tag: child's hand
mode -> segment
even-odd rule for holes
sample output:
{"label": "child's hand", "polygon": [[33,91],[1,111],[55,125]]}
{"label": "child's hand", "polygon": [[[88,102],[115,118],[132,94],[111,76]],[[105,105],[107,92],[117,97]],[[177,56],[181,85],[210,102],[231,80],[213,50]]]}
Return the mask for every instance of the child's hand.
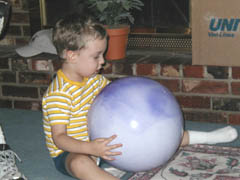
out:
{"label": "child's hand", "polygon": [[108,138],[99,138],[94,140],[90,142],[93,151],[93,155],[100,157],[106,160],[114,160],[115,158],[111,156],[121,155],[122,153],[118,151],[112,152],[111,150],[121,147],[122,147],[122,144],[117,144],[109,145],[110,142],[114,140],[114,139],[118,136],[114,135]]}

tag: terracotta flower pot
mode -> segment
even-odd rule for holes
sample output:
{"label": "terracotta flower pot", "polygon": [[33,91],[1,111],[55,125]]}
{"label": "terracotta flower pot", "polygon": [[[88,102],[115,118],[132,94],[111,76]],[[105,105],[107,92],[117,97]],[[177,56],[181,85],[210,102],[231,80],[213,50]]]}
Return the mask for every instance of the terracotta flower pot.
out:
{"label": "terracotta flower pot", "polygon": [[128,35],[130,31],[130,27],[128,26],[122,26],[119,28],[105,28],[107,29],[108,37],[109,35],[108,48],[105,57],[108,60],[117,60],[125,58],[126,54],[126,50],[128,41]]}

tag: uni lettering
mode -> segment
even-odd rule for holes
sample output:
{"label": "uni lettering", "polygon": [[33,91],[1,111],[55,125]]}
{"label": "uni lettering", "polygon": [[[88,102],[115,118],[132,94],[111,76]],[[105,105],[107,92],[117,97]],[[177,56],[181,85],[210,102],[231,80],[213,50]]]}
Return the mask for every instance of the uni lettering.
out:
{"label": "uni lettering", "polygon": [[238,18],[230,18],[232,19],[224,18],[215,18],[211,19],[209,26],[209,29],[212,31],[237,31],[240,21],[240,19]]}

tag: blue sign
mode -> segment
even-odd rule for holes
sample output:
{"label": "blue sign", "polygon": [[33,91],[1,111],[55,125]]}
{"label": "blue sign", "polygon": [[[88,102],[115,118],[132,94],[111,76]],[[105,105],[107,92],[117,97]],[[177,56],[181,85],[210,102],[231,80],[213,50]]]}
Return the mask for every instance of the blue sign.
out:
{"label": "blue sign", "polygon": [[209,27],[209,31],[208,33],[209,37],[233,37],[235,36],[235,32],[237,32],[239,27],[240,19],[238,18],[212,18],[210,21]]}

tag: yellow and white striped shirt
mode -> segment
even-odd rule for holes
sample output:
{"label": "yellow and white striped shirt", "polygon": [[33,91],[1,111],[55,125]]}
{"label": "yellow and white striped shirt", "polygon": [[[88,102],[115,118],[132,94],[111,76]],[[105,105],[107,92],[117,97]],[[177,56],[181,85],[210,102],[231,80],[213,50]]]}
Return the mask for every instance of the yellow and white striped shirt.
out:
{"label": "yellow and white striped shirt", "polygon": [[110,81],[101,75],[96,75],[92,77],[88,78],[84,78],[83,82],[74,82],[70,80],[65,76],[61,70],[57,71],[57,75],[48,88],[44,96],[42,101],[43,117],[43,123],[46,142],[47,147],[50,153],[51,157],[56,157],[63,152],[63,151],[56,146],[53,141],[52,136],[51,129],[51,125],[60,124],[65,124],[67,127],[67,134],[72,137],[79,140],[85,141],[89,141],[88,131],[87,126],[87,114],[91,104],[96,96]]}

